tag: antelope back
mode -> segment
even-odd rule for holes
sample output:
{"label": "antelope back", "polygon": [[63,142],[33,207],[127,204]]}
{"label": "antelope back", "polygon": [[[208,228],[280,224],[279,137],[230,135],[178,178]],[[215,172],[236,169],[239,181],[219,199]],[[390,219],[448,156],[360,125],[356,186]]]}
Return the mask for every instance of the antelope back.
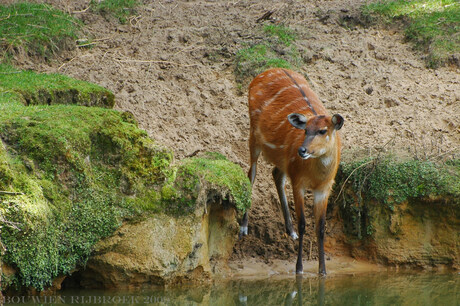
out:
{"label": "antelope back", "polygon": [[[301,166],[313,167],[311,159],[306,165],[301,161],[313,157],[320,157],[327,153],[332,152],[337,155],[338,146],[337,142],[338,138],[335,131],[340,128],[329,115],[317,96],[311,89],[303,76],[295,72],[284,69],[270,69],[257,76],[251,83],[249,89],[249,110],[251,127],[250,134],[250,144],[255,146],[264,153],[265,157],[287,174],[294,171],[288,171],[288,167],[295,168]],[[291,114],[296,114],[299,120],[298,125],[291,121]],[[300,147],[305,147],[306,153],[301,157]],[[329,160],[337,160],[337,156],[330,156]],[[311,134],[309,139],[307,133]]]}

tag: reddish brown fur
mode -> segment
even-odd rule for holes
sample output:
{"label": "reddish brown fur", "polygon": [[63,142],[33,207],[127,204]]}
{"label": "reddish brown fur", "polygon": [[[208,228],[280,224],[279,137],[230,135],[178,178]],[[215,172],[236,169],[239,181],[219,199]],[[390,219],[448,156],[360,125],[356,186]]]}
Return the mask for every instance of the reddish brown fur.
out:
{"label": "reddish brown fur", "polygon": [[[250,136],[249,142],[251,157],[251,167],[249,174],[252,183],[255,176],[255,167],[259,153],[262,152],[268,161],[272,163],[290,178],[293,187],[297,221],[304,217],[304,189],[309,188],[313,190],[315,195],[315,209],[316,229],[318,234],[320,221],[325,215],[328,197],[338,168],[340,157],[340,137],[336,131],[327,111],[316,95],[309,87],[307,82],[303,76],[295,72],[284,69],[269,69],[258,76],[250,83],[249,90]],[[315,136],[308,145],[308,151],[317,154],[322,148],[326,152],[319,158],[302,159],[298,154],[298,150],[303,144],[306,136],[306,132],[291,125],[287,118],[290,113],[298,113],[304,115],[308,120],[306,126],[309,134],[327,128],[327,134]],[[303,90],[317,116],[314,113],[302,95],[299,87]],[[292,79],[296,81],[296,85]]]}

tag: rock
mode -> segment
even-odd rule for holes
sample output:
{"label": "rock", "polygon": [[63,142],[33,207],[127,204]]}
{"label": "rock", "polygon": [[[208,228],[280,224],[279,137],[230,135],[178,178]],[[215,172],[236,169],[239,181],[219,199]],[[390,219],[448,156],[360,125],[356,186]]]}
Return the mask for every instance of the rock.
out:
{"label": "rock", "polygon": [[203,282],[211,279],[213,272],[225,268],[226,262],[232,252],[234,244],[237,238],[238,226],[236,219],[236,211],[233,206],[223,203],[211,203],[213,204],[200,206],[194,213],[186,216],[176,217],[164,214],[154,215],[135,223],[127,222],[111,236],[99,242],[95,247],[94,255],[89,260],[86,268],[81,274],[80,284],[84,287],[123,288],[139,287],[143,285],[165,285],[186,282]]}

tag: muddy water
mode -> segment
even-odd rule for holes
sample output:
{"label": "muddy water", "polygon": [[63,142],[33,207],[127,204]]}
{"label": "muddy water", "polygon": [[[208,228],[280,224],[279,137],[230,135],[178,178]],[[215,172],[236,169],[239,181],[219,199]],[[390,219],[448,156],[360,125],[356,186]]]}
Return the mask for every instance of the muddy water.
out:
{"label": "muddy water", "polygon": [[70,290],[62,290],[58,295],[37,297],[27,296],[13,296],[5,297],[4,305],[159,305],[311,305],[414,305],[418,306],[427,305],[460,305],[460,273],[440,274],[416,274],[374,273],[370,274],[344,275],[322,278],[307,278],[299,279],[294,276],[276,280],[272,278],[254,281],[236,280],[205,286],[184,286],[180,288],[159,289],[155,290],[149,289],[130,291]]}

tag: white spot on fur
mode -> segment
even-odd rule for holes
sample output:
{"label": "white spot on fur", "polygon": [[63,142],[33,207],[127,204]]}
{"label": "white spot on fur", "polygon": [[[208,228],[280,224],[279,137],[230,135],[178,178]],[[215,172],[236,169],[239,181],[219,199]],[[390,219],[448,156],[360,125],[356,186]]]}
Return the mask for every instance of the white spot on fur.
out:
{"label": "white spot on fur", "polygon": [[330,138],[329,139],[329,135],[327,135],[325,139],[326,141],[327,142],[328,142]]}
{"label": "white spot on fur", "polygon": [[263,93],[260,89],[256,94],[256,95],[261,96],[263,95]]}
{"label": "white spot on fur", "polygon": [[321,156],[325,154],[326,153],[326,149],[325,148],[321,148],[323,149],[320,149],[319,154],[319,156]]}
{"label": "white spot on fur", "polygon": [[313,192],[314,196],[314,203],[317,204],[324,202],[327,199],[325,198],[329,195],[326,192],[322,191],[315,191]]}
{"label": "white spot on fur", "polygon": [[265,143],[264,144],[270,148],[275,149],[278,147],[274,144],[267,142]]}
{"label": "white spot on fur", "polygon": [[330,156],[326,156],[328,157],[324,157],[320,159],[322,164],[325,166],[326,166],[330,165],[332,161],[332,157]]}

